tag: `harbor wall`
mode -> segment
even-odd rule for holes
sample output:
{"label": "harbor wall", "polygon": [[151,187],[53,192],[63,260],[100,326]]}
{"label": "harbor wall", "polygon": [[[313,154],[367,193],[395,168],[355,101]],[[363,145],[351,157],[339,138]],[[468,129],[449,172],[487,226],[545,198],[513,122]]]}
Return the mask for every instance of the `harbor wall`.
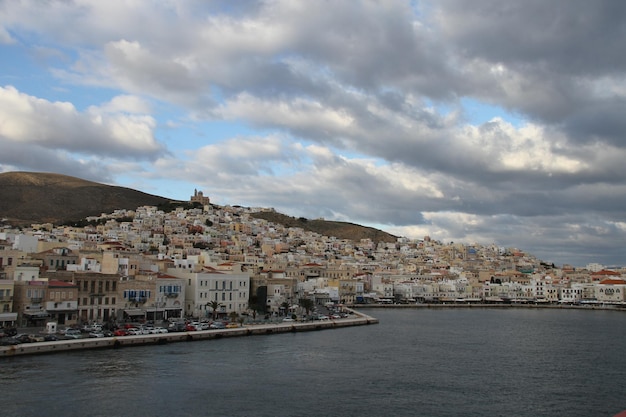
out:
{"label": "harbor wall", "polygon": [[236,328],[218,329],[158,334],[125,336],[119,337],[89,338],[43,342],[26,343],[9,346],[0,346],[0,358],[37,354],[45,354],[90,349],[117,349],[134,346],[156,345],[181,342],[189,342],[234,337],[277,334],[282,333],[339,329],[345,327],[365,325],[378,323],[378,319],[374,318],[362,313],[354,312],[355,317],[332,320],[305,322],[286,322],[271,324],[248,325]]}

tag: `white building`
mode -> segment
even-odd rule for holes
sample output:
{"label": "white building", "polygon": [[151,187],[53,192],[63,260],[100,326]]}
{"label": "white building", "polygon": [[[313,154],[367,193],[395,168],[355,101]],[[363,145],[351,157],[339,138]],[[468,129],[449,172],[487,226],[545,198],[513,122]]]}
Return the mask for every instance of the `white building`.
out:
{"label": "white building", "polygon": [[209,318],[212,314],[211,302],[218,302],[218,312],[229,314],[233,312],[240,314],[248,309],[250,285],[250,276],[248,272],[243,273],[201,272],[190,272],[176,268],[171,268],[166,272],[170,275],[185,279],[185,315],[200,318]]}

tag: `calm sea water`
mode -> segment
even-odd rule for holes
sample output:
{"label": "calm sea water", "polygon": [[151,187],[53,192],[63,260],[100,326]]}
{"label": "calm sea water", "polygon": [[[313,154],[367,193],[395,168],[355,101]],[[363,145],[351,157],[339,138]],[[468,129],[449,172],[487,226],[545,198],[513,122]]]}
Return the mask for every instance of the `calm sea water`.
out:
{"label": "calm sea water", "polygon": [[626,312],[603,311],[507,309],[377,310],[365,311],[379,319],[381,324],[316,332],[258,336],[101,351],[89,351],[4,359],[0,361],[1,416],[104,416],[474,416],[611,416],[626,408]]}

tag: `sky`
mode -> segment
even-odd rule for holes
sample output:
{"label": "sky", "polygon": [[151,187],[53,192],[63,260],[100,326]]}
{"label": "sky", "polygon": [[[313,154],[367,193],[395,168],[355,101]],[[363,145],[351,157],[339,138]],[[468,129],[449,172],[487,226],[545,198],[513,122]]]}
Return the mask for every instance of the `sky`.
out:
{"label": "sky", "polygon": [[623,265],[626,248],[626,15],[626,2],[619,0],[471,0],[392,1],[342,0],[200,1],[0,0],[0,172],[19,171],[58,173],[187,201],[197,188],[215,204],[273,208],[291,216],[353,222],[410,238],[517,248],[555,265]]}

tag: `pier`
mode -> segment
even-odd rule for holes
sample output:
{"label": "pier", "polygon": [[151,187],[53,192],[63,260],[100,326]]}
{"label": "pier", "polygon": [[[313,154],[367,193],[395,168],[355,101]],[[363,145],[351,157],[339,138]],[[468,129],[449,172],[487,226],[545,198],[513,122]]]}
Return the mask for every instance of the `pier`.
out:
{"label": "pier", "polygon": [[45,354],[90,349],[117,349],[135,346],[156,345],[181,342],[187,342],[218,339],[229,337],[236,337],[266,335],[283,333],[325,330],[364,325],[377,324],[379,319],[354,311],[353,317],[339,319],[302,322],[284,322],[273,324],[258,324],[246,325],[237,328],[217,329],[156,334],[97,338],[87,338],[41,342],[25,343],[8,346],[0,346],[0,358],[37,354]]}

